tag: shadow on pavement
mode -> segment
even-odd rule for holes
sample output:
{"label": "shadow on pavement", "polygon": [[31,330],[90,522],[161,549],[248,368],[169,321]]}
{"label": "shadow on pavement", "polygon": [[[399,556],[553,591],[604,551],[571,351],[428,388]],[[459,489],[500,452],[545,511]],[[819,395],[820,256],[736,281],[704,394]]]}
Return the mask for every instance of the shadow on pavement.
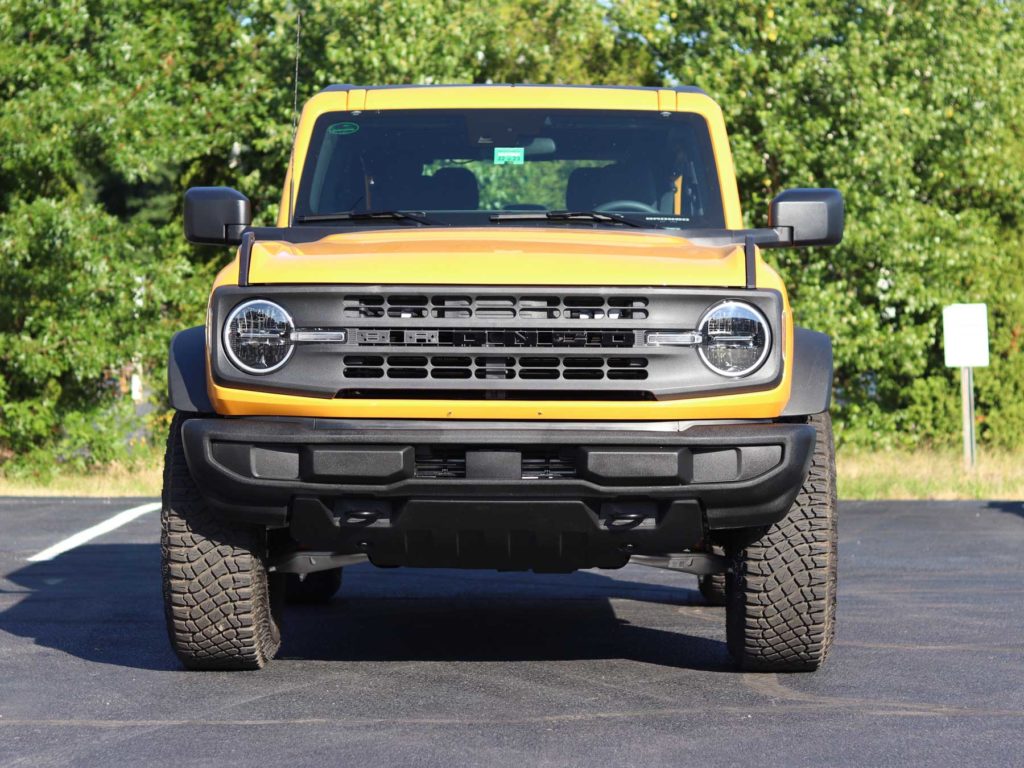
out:
{"label": "shadow on pavement", "polygon": [[1015,501],[988,501],[985,508],[994,509],[1016,515],[1024,518],[1024,501],[1019,502]]}
{"label": "shadow on pavement", "polygon": [[4,591],[25,593],[5,596],[16,601],[0,615],[0,630],[15,635],[34,639],[37,645],[53,648],[90,661],[146,669],[173,669],[179,665],[169,647],[164,628],[159,578],[160,554],[158,544],[91,544],[68,551],[50,561],[30,563],[4,577],[17,588]]}
{"label": "shadow on pavement", "polygon": [[[680,632],[639,626],[616,616],[611,599],[635,600],[634,613],[652,616],[642,605],[701,606],[697,590],[652,583],[627,581],[596,572],[556,575],[478,571],[383,569],[363,565],[346,568],[343,589],[327,607],[290,606],[285,612],[284,643],[278,658],[341,661],[436,660],[442,661],[628,659],[672,667],[730,671],[724,642],[684,633],[688,624],[705,629],[706,622],[677,610],[658,610],[656,619],[680,626]],[[0,615],[0,630],[89,661],[143,669],[170,670],[181,668],[169,648],[165,633],[159,575],[158,544],[98,544],[79,547],[48,562],[28,564],[5,577],[18,588],[4,590],[17,601]],[[725,626],[720,610],[712,618]]]}

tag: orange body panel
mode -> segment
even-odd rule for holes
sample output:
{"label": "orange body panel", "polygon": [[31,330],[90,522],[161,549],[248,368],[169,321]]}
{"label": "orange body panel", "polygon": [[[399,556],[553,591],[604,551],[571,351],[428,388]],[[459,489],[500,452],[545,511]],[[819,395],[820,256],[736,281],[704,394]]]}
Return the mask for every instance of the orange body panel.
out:
{"label": "orange body panel", "polygon": [[532,228],[483,229],[479,228],[423,229],[413,227],[334,235],[313,243],[297,245],[284,242],[256,242],[251,253],[250,281],[255,284],[303,283],[436,284],[459,285],[588,285],[743,286],[746,277],[742,247],[697,247],[665,232],[596,231]]}

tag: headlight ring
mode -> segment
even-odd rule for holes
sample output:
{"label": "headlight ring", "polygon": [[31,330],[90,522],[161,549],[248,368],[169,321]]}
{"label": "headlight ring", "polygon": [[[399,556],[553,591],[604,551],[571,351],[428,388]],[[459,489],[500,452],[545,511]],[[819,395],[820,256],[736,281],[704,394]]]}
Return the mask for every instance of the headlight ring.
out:
{"label": "headlight ring", "polygon": [[705,312],[699,323],[698,330],[701,336],[698,352],[705,365],[717,374],[732,378],[738,378],[752,374],[761,367],[771,350],[772,338],[771,328],[763,314],[753,306],[741,301],[727,300],[713,306]]}
{"label": "headlight ring", "polygon": [[247,373],[259,375],[268,374],[280,369],[288,362],[294,351],[293,338],[294,324],[290,315],[279,305],[263,299],[254,299],[242,303],[235,307],[227,317],[223,330],[223,342],[226,354],[234,366]]}

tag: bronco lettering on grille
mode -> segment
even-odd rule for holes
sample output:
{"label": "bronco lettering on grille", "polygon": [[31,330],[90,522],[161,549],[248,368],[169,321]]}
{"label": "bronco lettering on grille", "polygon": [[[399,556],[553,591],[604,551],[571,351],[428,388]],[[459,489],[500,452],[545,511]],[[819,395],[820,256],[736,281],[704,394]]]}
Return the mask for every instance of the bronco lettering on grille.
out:
{"label": "bronco lettering on grille", "polygon": [[626,348],[642,345],[643,341],[637,339],[637,332],[633,330],[528,329],[504,330],[466,328],[450,329],[364,329],[355,329],[350,335],[357,346],[426,346],[527,348],[546,347]]}

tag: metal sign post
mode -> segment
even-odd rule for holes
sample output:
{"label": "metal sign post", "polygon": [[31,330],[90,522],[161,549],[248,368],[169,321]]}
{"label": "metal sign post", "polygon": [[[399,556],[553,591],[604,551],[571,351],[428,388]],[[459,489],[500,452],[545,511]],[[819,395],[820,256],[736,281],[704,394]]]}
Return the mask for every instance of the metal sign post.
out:
{"label": "metal sign post", "polygon": [[972,468],[976,465],[976,450],[975,417],[973,386],[973,367],[961,367],[962,420],[964,460],[965,466]]}
{"label": "metal sign post", "polygon": [[989,348],[987,318],[987,306],[983,304],[954,304],[943,309],[943,326],[945,361],[946,367],[960,367],[961,373],[962,422],[964,461],[966,467],[973,468],[976,462],[976,444],[973,375],[973,368],[989,366]]}

